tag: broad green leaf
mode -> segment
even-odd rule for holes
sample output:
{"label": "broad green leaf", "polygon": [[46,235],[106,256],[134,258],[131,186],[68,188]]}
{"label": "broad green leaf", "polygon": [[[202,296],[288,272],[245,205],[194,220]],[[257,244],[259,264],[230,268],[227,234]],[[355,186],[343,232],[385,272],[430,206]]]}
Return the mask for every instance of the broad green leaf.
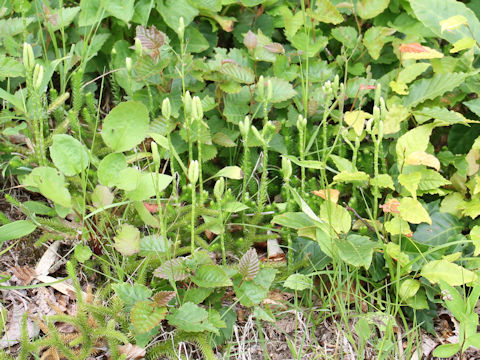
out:
{"label": "broad green leaf", "polygon": [[440,21],[441,28],[441,32],[448,31],[453,31],[457,29],[463,25],[468,25],[468,19],[461,15],[455,15],[447,19]]}
{"label": "broad green leaf", "polygon": [[112,204],[114,199],[114,195],[113,194],[108,187],[98,184],[100,185],[97,185],[92,193],[91,197],[92,201],[92,204],[97,208],[105,207]]}
{"label": "broad green leaf", "polygon": [[418,291],[420,287],[420,283],[418,280],[410,279],[405,279],[401,284],[399,290],[399,295],[402,300],[405,300],[414,296],[415,296]]}
{"label": "broad green leaf", "polygon": [[334,203],[327,201],[321,204],[320,209],[320,218],[331,226],[338,233],[348,233],[351,227],[351,217],[348,211],[344,207]]}
{"label": "broad green leaf", "polygon": [[429,191],[440,188],[440,187],[451,184],[451,182],[447,180],[438,172],[431,169],[424,169],[426,168],[420,170],[421,175],[421,179],[418,185],[418,191]]}
{"label": "broad green leaf", "polygon": [[409,64],[403,68],[400,72],[398,76],[398,81],[408,84],[414,80],[423,73],[430,67],[430,63],[417,62],[419,63],[413,63]]}
{"label": "broad green leaf", "polygon": [[339,172],[349,172],[347,173],[355,172],[356,170],[353,165],[351,161],[345,158],[333,154],[329,157],[334,163]]}
{"label": "broad green leaf", "polygon": [[455,42],[450,50],[450,53],[457,53],[464,50],[474,48],[476,44],[476,40],[470,37],[465,37]]}
{"label": "broad green leaf", "polygon": [[380,56],[382,50],[385,43],[394,39],[389,35],[393,35],[397,30],[391,28],[385,27],[372,26],[365,32],[363,40],[363,44],[367,49],[372,59],[377,60]]}
{"label": "broad green leaf", "polygon": [[369,177],[365,172],[361,171],[351,172],[345,171],[343,171],[338,174],[334,176],[333,180],[338,183],[343,182],[367,182],[369,179]]}
{"label": "broad green leaf", "polygon": [[315,2],[315,8],[312,12],[310,8],[307,11],[308,15],[316,20],[321,22],[334,24],[338,24],[344,21],[343,17],[337,9],[330,0],[319,0]]}
{"label": "broad green leaf", "polygon": [[256,319],[273,323],[275,323],[275,316],[268,306],[267,308],[266,306],[266,310],[265,310],[259,306],[256,306],[254,309],[253,315]]}
{"label": "broad green leaf", "polygon": [[331,35],[345,47],[350,49],[354,48],[357,41],[358,36],[358,32],[357,31],[354,27],[350,26],[337,26],[339,27],[334,27],[331,32]]}
{"label": "broad green leaf", "polygon": [[399,245],[395,243],[391,242],[388,242],[385,249],[386,254],[393,259],[398,262],[402,269],[402,273],[404,274],[406,273],[410,273],[411,269],[411,265],[407,265],[410,263],[410,259],[408,255],[406,253],[402,252]]}
{"label": "broad green leaf", "polygon": [[458,218],[462,217],[461,216],[461,211],[459,208],[460,204],[463,202],[463,198],[462,194],[457,192],[454,192],[450,194],[446,196],[445,196],[441,203],[440,210],[440,212],[447,213],[449,213],[453,215]]}
{"label": "broad green leaf", "polygon": [[476,225],[471,229],[469,236],[470,236],[470,239],[473,243],[475,247],[474,254],[474,256],[478,256],[480,253],[480,226]]}
{"label": "broad green leaf", "polygon": [[357,13],[361,18],[366,19],[370,19],[375,17],[380,14],[388,7],[390,0],[357,0],[355,8]]}
{"label": "broad green leaf", "polygon": [[282,102],[291,98],[295,96],[297,93],[293,88],[293,86],[286,80],[274,77],[270,77],[265,79],[265,83],[271,80],[272,86],[272,96],[270,100],[271,103],[277,103]]}
{"label": "broad green leaf", "polygon": [[193,6],[186,0],[157,0],[157,8],[158,12],[163,18],[165,22],[170,28],[176,32],[178,32],[179,26],[179,21],[180,17],[183,17],[185,27],[187,27],[199,13],[199,10]]}
{"label": "broad green leaf", "polygon": [[281,12],[284,20],[285,28],[285,34],[287,38],[292,38],[297,32],[304,24],[304,18],[302,12],[298,10],[294,15],[288,7],[282,5]]}
{"label": "broad green leaf", "polygon": [[198,29],[194,27],[187,27],[185,30],[186,52],[189,53],[200,53],[208,49],[210,45],[208,41]]}
{"label": "broad green leaf", "polygon": [[140,248],[140,234],[139,230],[135,227],[131,225],[127,224],[123,224],[118,234],[114,238],[114,246],[117,251],[124,255],[132,255],[139,252]]}
{"label": "broad green leaf", "polygon": [[403,166],[404,160],[412,153],[418,151],[426,151],[429,142],[430,136],[434,126],[433,124],[427,124],[425,125],[419,126],[409,131],[403,135],[397,140],[396,147],[397,161],[399,166]]}
{"label": "broad green leaf", "polygon": [[50,155],[56,167],[66,176],[73,176],[78,174],[89,166],[89,156],[85,146],[76,139],[68,135],[63,134],[53,135],[53,142],[49,149],[50,149]]}
{"label": "broad green leaf", "polygon": [[233,142],[229,136],[221,132],[218,132],[213,135],[212,140],[214,143],[224,147],[234,147],[238,145],[234,142],[234,140]]}
{"label": "broad green leaf", "polygon": [[142,172],[135,168],[131,167],[127,167],[118,173],[118,179],[115,185],[119,189],[127,191],[131,191],[137,188],[140,182],[142,176]]}
{"label": "broad green leaf", "polygon": [[418,310],[429,309],[429,304],[427,300],[426,293],[424,289],[425,288],[420,288],[414,296],[406,299],[404,300],[407,305],[413,309]]}
{"label": "broad green leaf", "polygon": [[176,327],[181,330],[188,332],[200,332],[209,331],[218,334],[218,329],[214,326],[208,321],[208,312],[201,307],[190,302],[185,302],[180,308],[172,310],[167,317],[169,324]]}
{"label": "broad green leaf", "polygon": [[135,0],[124,0],[120,1],[116,0],[102,0],[102,4],[106,11],[111,15],[127,23],[130,21],[134,13],[134,4]]}
{"label": "broad green leaf", "polygon": [[252,69],[235,63],[228,62],[221,65],[220,69],[220,73],[237,82],[247,84],[252,84],[255,80],[255,75]]}
{"label": "broad green leaf", "polygon": [[405,107],[400,104],[392,104],[389,108],[386,114],[384,122],[384,134],[393,134],[400,131],[400,126],[401,122],[407,119],[410,115],[409,109]]}
{"label": "broad green leaf", "polygon": [[244,281],[242,277],[234,278],[234,289],[237,296],[241,304],[247,307],[250,307],[258,304],[267,297],[270,287],[275,277],[277,270],[272,268],[262,268],[253,280],[249,281]]}
{"label": "broad green leaf", "polygon": [[139,247],[140,255],[143,256],[149,256],[147,255],[157,256],[166,253],[170,242],[165,240],[162,235],[157,234],[155,235],[151,235],[145,236],[140,239]]}
{"label": "broad green leaf", "polygon": [[418,185],[420,181],[422,176],[420,172],[411,172],[413,173],[405,174],[401,174],[398,176],[398,180],[400,184],[406,188],[410,193],[415,200],[417,197],[417,193]]}
{"label": "broad green leaf", "polygon": [[20,34],[24,31],[26,26],[35,21],[36,17],[27,17],[21,16],[23,17],[17,16],[19,17],[12,17],[5,19],[5,18],[0,20],[0,39],[11,37],[15,35]]}
{"label": "broad green leaf", "polygon": [[[462,3],[455,0],[410,0],[410,4],[417,18],[436,35],[452,43],[466,37],[471,37],[474,33],[475,40],[480,43],[480,22],[474,12]],[[442,31],[442,21],[447,20],[453,16],[462,16],[467,19],[468,24],[468,28],[465,26],[461,26],[452,31]]]}
{"label": "broad green leaf", "polygon": [[283,156],[291,161],[295,164],[302,167],[307,168],[316,169],[320,170],[325,168],[325,166],[323,162],[314,160],[300,160],[297,158],[293,156],[289,155],[283,155]]}
{"label": "broad green leaf", "polygon": [[[430,108],[426,107],[421,109],[420,109],[413,112],[414,115],[420,115],[429,119],[432,118],[435,120],[440,121],[445,123],[445,125],[462,124],[467,125],[467,120],[461,113],[442,107],[434,107]],[[416,120],[420,123],[425,122],[418,119]]]}
{"label": "broad green leaf", "polygon": [[459,209],[461,209],[464,216],[468,216],[472,218],[473,219],[477,218],[480,214],[480,200],[478,197],[474,197],[469,201],[464,201],[459,205]]}
{"label": "broad green leaf", "polygon": [[6,55],[0,55],[0,78],[11,77],[17,77],[24,76],[25,72],[24,66],[19,62],[14,59],[15,58],[4,56]]}
{"label": "broad green leaf", "polygon": [[305,213],[301,212],[287,212],[282,214],[274,216],[272,220],[272,224],[277,224],[286,227],[297,229],[308,227],[315,226],[315,224],[310,217],[308,217]]}
{"label": "broad green leaf", "polygon": [[418,80],[411,85],[409,93],[403,100],[403,105],[406,107],[414,107],[423,102],[443,95],[447,92],[452,90],[464,83],[465,79],[472,75],[471,74],[465,73],[455,73],[441,74],[434,74],[431,78]]}
{"label": "broad green leaf", "polygon": [[346,239],[342,239],[335,244],[338,248],[339,255],[342,260],[351,265],[358,267],[364,266],[367,270],[372,262],[373,250],[379,245],[372,241],[371,241],[369,237],[354,234],[350,234]]}
{"label": "broad green leaf", "polygon": [[138,101],[129,101],[121,103],[111,110],[104,120],[102,131],[102,137],[106,145],[116,152],[121,152],[130,150],[144,140],[148,131],[149,123],[149,117],[148,110],[144,104]]}
{"label": "broad green leaf", "polygon": [[222,209],[223,210],[227,212],[233,213],[238,212],[245,210],[249,208],[248,206],[240,202],[236,201],[230,201],[226,203]]}
{"label": "broad green leaf", "polygon": [[127,283],[116,283],[111,285],[116,294],[123,302],[126,305],[127,309],[132,306],[137,302],[147,300],[152,294],[152,290],[145,286],[146,285],[136,284],[132,285]]}
{"label": "broad green leaf", "polygon": [[284,287],[297,291],[302,291],[308,289],[312,289],[313,287],[313,281],[311,277],[307,277],[306,275],[300,274],[296,273],[298,274],[293,274],[288,277],[285,281],[283,285]]}
{"label": "broad green leaf", "polygon": [[189,0],[189,3],[197,8],[202,10],[206,10],[215,12],[219,12],[221,10],[222,6],[222,1],[220,0]]}
{"label": "broad green leaf", "polygon": [[231,286],[233,284],[223,268],[217,265],[201,265],[195,272],[191,279],[197,286],[211,288]]}
{"label": "broad green leaf", "polygon": [[409,224],[404,220],[398,216],[394,216],[391,220],[386,221],[384,225],[385,226],[385,230],[393,236],[398,235],[406,235],[411,234],[411,230]]}
{"label": "broad green leaf", "polygon": [[160,323],[165,317],[167,313],[167,307],[158,307],[155,303],[150,300],[145,300],[136,303],[131,310],[130,315],[130,319],[135,330],[139,333],[145,333],[153,329],[160,324]]}
{"label": "broad green leaf", "polygon": [[319,52],[325,48],[328,43],[328,38],[324,36],[318,36],[314,39],[312,35],[308,35],[304,32],[300,31],[292,38],[291,43],[296,49],[302,51],[303,55],[308,58],[316,56]]}
{"label": "broad green leaf", "polygon": [[81,262],[79,263],[83,263],[86,261],[91,257],[93,253],[89,246],[80,243],[76,245],[74,251],[74,255],[77,261]]}
{"label": "broad green leaf", "polygon": [[100,161],[98,168],[97,174],[99,179],[102,184],[106,186],[111,187],[117,184],[119,177],[121,171],[127,168],[127,162],[125,156],[121,153],[113,153],[108,155]]}
{"label": "broad green leaf", "polygon": [[436,347],[433,351],[432,355],[437,358],[450,358],[452,357],[460,351],[462,347],[462,343],[455,343],[449,344],[451,343],[447,344],[443,344]]}
{"label": "broad green leaf", "polygon": [[20,238],[28,235],[33,232],[36,228],[35,224],[29,221],[25,220],[18,220],[5,225],[0,226],[0,245],[7,241]]}
{"label": "broad green leaf", "polygon": [[410,223],[415,224],[419,224],[425,222],[431,225],[432,221],[427,211],[423,207],[419,201],[409,197],[405,197],[400,200],[400,204],[398,209],[400,213],[401,218]]}
{"label": "broad green leaf", "polygon": [[231,179],[238,180],[242,179],[244,175],[243,172],[240,167],[236,166],[227,166],[217,172],[214,176],[215,177],[223,177]]}
{"label": "broad green leaf", "polygon": [[138,185],[134,190],[128,191],[127,190],[126,195],[130,200],[139,201],[146,200],[160,193],[168,187],[172,180],[172,177],[169,175],[154,173],[143,172],[141,173]]}
{"label": "broad green leaf", "polygon": [[38,188],[41,194],[57,204],[67,208],[71,208],[71,195],[66,187],[67,185],[65,181],[64,175],[60,173],[54,168],[41,166],[33,169],[31,173],[24,179],[24,185]]}
{"label": "broad green leaf", "polygon": [[361,110],[356,110],[354,111],[346,111],[344,115],[344,120],[346,124],[353,128],[357,136],[361,135],[363,131],[365,122],[366,120],[371,118],[372,116],[371,114]]}
{"label": "broad green leaf", "polygon": [[448,284],[452,286],[459,286],[473,282],[478,280],[477,275],[471,271],[464,268],[456,264],[450,262],[446,260],[442,259],[443,260],[435,260],[430,262],[423,266],[420,275],[424,277],[428,280],[433,284],[439,283],[442,280]]}
{"label": "broad green leaf", "polygon": [[386,174],[379,174],[378,176],[370,179],[370,185],[373,186],[377,186],[381,188],[388,188],[392,190],[395,190],[393,180],[390,175]]}

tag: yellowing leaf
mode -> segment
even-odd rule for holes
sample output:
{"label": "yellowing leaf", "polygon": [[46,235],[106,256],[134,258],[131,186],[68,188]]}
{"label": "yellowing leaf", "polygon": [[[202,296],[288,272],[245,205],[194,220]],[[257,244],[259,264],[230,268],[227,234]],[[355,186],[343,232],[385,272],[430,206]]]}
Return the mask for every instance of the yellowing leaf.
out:
{"label": "yellowing leaf", "polygon": [[480,168],[480,164],[479,166],[478,161],[480,158],[480,151],[477,150],[472,148],[466,156],[465,159],[467,161],[468,167],[467,176],[471,176],[478,172]]}
{"label": "yellowing leaf", "polygon": [[390,220],[385,223],[385,230],[392,235],[409,235],[411,234],[411,230],[409,225],[408,222],[397,216],[395,216]]}
{"label": "yellowing leaf", "polygon": [[409,155],[408,156],[406,160],[406,164],[415,165],[423,165],[431,167],[437,170],[438,172],[440,169],[440,163],[438,159],[433,155],[427,153],[423,151],[416,151],[414,152],[413,152]]}
{"label": "yellowing leaf", "polygon": [[465,37],[455,42],[450,50],[450,53],[457,53],[464,50],[473,48],[475,46],[476,42],[475,40],[469,37]]}
{"label": "yellowing leaf", "polygon": [[470,232],[470,238],[472,241],[475,247],[474,254],[474,256],[478,256],[480,253],[480,226],[477,225],[473,227]]}
{"label": "yellowing leaf", "polygon": [[115,242],[114,246],[117,251],[124,255],[132,255],[140,251],[140,234],[139,230],[135,227],[131,225],[127,224],[123,224],[121,229],[117,236],[113,237]]}
{"label": "yellowing leaf", "polygon": [[364,128],[365,121],[370,118],[372,117],[372,115],[364,111],[360,110],[355,110],[357,111],[351,111],[353,112],[347,111],[344,115],[344,119],[346,123],[354,129],[355,133],[359,136],[361,135]]}
{"label": "yellowing leaf", "polygon": [[399,104],[392,104],[389,108],[386,114],[384,125],[384,134],[392,134],[398,132],[400,129],[400,123],[406,119],[407,119],[410,114],[409,109]]}
{"label": "yellowing leaf", "polygon": [[418,43],[412,43],[408,44],[403,44],[399,46],[399,52],[400,50],[402,60],[406,60],[415,59],[413,60],[428,59],[441,58],[445,56],[438,51],[429,47],[422,45]]}
{"label": "yellowing leaf", "polygon": [[421,275],[431,282],[433,284],[438,283],[443,280],[452,286],[459,286],[470,283],[477,280],[477,275],[471,271],[464,268],[456,264],[450,262],[444,259],[432,261],[424,265],[421,271]]}
{"label": "yellowing leaf", "polygon": [[414,199],[416,199],[416,194],[418,187],[418,185],[420,181],[422,176],[420,172],[412,172],[414,173],[405,174],[401,174],[397,177],[401,185],[405,187],[411,194]]}
{"label": "yellowing leaf", "polygon": [[400,217],[406,221],[413,224],[419,224],[425,222],[431,225],[432,221],[427,211],[423,207],[419,201],[409,197],[405,197],[400,200],[399,213],[400,211]]}
{"label": "yellowing leaf", "polygon": [[313,194],[318,196],[324,199],[329,200],[336,204],[338,203],[339,196],[340,192],[338,190],[334,189],[327,189],[330,191],[324,190],[316,190],[312,191]]}
{"label": "yellowing leaf", "polygon": [[467,25],[469,23],[468,22],[467,18],[461,15],[456,15],[447,19],[440,21],[441,30],[442,34],[445,31],[452,31],[458,28],[463,25]]}
{"label": "yellowing leaf", "polygon": [[404,83],[403,82],[391,81],[389,84],[390,88],[395,92],[400,95],[407,95],[408,93],[408,86]]}

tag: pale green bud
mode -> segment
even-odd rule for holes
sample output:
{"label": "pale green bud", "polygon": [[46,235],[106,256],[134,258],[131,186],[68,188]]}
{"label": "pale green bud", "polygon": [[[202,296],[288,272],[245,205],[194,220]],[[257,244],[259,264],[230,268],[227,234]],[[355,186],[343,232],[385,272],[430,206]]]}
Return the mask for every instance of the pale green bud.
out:
{"label": "pale green bud", "polygon": [[214,188],[214,195],[217,199],[217,201],[220,201],[224,193],[225,187],[225,181],[223,177],[220,177],[220,179],[216,181]]}
{"label": "pale green bud", "polygon": [[282,157],[282,170],[283,176],[286,181],[290,181],[289,180],[292,174],[292,166],[291,162],[288,158],[284,157]]}
{"label": "pale green bud", "polygon": [[178,34],[180,38],[183,38],[184,36],[185,26],[184,22],[184,18],[180,16],[179,21]]}
{"label": "pale green bud", "polygon": [[373,108],[373,118],[378,119],[380,118],[380,109],[376,104]]}
{"label": "pale green bud", "polygon": [[252,132],[257,139],[263,144],[264,143],[264,139],[262,135],[263,134],[260,134],[257,128],[253,125],[251,127]]}
{"label": "pale green bud", "polygon": [[129,75],[131,75],[132,71],[132,59],[130,57],[126,57],[125,59],[126,69]]}
{"label": "pale green bud", "polygon": [[374,102],[377,106],[379,104],[381,93],[381,84],[379,83],[377,84],[376,85],[375,94],[375,98]]}
{"label": "pale green bud", "polygon": [[339,87],[339,83],[340,79],[338,73],[336,76],[335,74],[334,80],[332,84],[332,90],[335,95],[338,91]]}
{"label": "pale green bud", "polygon": [[193,185],[196,185],[197,182],[199,177],[199,165],[198,160],[195,160],[191,162],[188,169],[188,177],[190,181]]}
{"label": "pale green bud", "polygon": [[250,119],[247,115],[244,120],[239,122],[239,127],[241,135],[245,138],[248,135],[250,127]]}
{"label": "pale green bud", "polygon": [[196,95],[193,99],[192,111],[195,107],[196,120],[201,120],[203,117],[203,107],[200,98],[197,96]]}
{"label": "pale green bud", "polygon": [[272,99],[273,93],[273,86],[271,81],[270,78],[267,82],[267,101],[270,101]]}
{"label": "pale green bud", "polygon": [[186,91],[186,93],[184,97],[183,98],[184,107],[186,111],[187,114],[192,114],[192,99],[191,95],[189,91]]}
{"label": "pale green bud", "polygon": [[151,149],[153,161],[157,168],[158,167],[160,166],[160,157],[157,143],[154,141],[152,141],[151,144]]}
{"label": "pale green bud", "polygon": [[257,85],[257,87],[260,99],[262,99],[263,100],[265,96],[264,81],[264,77],[262,76],[264,75],[260,76]]}
{"label": "pale green bud", "polygon": [[298,130],[300,131],[304,131],[306,127],[307,123],[307,119],[305,118],[300,114],[299,113],[298,118],[296,124]]}
{"label": "pale green bud", "polygon": [[379,139],[382,139],[384,134],[384,125],[383,121],[380,121],[379,124],[378,135]]}
{"label": "pale green bud", "polygon": [[162,107],[161,109],[163,117],[167,120],[169,120],[171,115],[171,105],[169,99],[170,98],[165,98],[162,103]]}
{"label": "pale green bud", "polygon": [[28,43],[24,43],[23,50],[23,62],[24,66],[27,71],[28,72],[32,71],[35,65],[34,55],[32,46]]}
{"label": "pale green bud", "polygon": [[143,49],[142,44],[140,39],[136,38],[135,39],[135,52],[138,57],[141,57],[143,54]]}
{"label": "pale green bud", "polygon": [[39,64],[36,64],[34,69],[33,76],[33,84],[34,88],[38,91],[39,90],[42,83],[43,82],[44,72],[43,66]]}

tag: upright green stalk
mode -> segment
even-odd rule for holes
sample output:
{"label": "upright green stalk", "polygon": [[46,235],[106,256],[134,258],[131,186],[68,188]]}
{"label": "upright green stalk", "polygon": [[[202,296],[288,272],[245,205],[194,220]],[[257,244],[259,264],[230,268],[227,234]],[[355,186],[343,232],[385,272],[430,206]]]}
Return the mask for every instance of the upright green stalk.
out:
{"label": "upright green stalk", "polygon": [[192,200],[191,220],[190,224],[191,236],[191,254],[193,255],[195,248],[195,231],[196,209],[196,184],[198,180],[199,174],[199,168],[198,161],[196,160],[190,163],[188,170],[188,177],[190,181],[192,188],[191,200]]}
{"label": "upright green stalk", "polygon": [[[282,159],[282,171],[285,184],[288,189],[290,180],[292,173],[292,168],[291,161],[283,156]],[[287,265],[289,274],[292,269],[293,265],[293,250],[292,237],[290,229],[287,229],[287,234],[288,254]],[[286,212],[292,211],[290,204],[291,202],[290,200],[291,196],[290,191],[287,191],[287,199],[285,199],[287,206]]]}
{"label": "upright green stalk", "polygon": [[224,193],[225,187],[225,181],[223,177],[221,177],[216,183],[214,187],[214,195],[217,201],[218,206],[219,210],[218,215],[219,213],[219,219],[221,226],[220,238],[221,244],[222,255],[223,265],[227,264],[226,263],[226,253],[225,246],[223,218],[222,203],[222,198]]}
{"label": "upright green stalk", "polygon": [[[248,140],[250,129],[250,119],[247,115],[244,120],[239,122],[239,126],[241,137],[242,135],[243,151],[244,151],[243,155],[242,172],[243,170],[242,191],[242,203],[246,204],[247,198],[247,187],[249,174],[250,160],[250,156],[248,144]],[[245,214],[246,213],[242,212],[242,222],[245,223]]]}
{"label": "upright green stalk", "polygon": [[199,180],[200,204],[204,204],[203,193],[203,185],[202,162],[202,129],[205,124],[203,121],[203,109],[200,98],[198,96],[194,96],[192,103],[192,117],[197,123],[197,141],[198,153],[197,157],[199,165]]}
{"label": "upright green stalk", "polygon": [[[305,147],[305,140],[306,136],[305,136],[307,121],[307,119],[305,118],[300,114],[297,121],[296,125],[299,132],[299,150],[300,160],[303,162],[305,159],[305,155],[304,151]],[[301,166],[301,188],[303,194],[305,191],[305,167]]]}

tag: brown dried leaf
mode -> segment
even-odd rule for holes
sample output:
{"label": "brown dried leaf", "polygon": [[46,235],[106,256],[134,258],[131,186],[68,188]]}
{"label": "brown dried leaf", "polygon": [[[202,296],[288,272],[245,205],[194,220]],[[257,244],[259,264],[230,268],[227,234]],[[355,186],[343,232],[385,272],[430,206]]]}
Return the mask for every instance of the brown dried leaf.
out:
{"label": "brown dried leaf", "polygon": [[149,28],[139,25],[136,28],[136,38],[140,40],[142,47],[152,50],[158,50],[165,42],[165,34],[159,30],[153,25]]}
{"label": "brown dried leaf", "polygon": [[251,248],[244,254],[240,260],[238,265],[238,269],[244,280],[253,280],[258,273],[260,268],[260,263],[255,249]]}
{"label": "brown dried leaf", "polygon": [[120,354],[125,355],[127,360],[134,360],[141,359],[145,357],[146,353],[145,349],[142,348],[137,345],[129,344],[125,344],[127,345],[122,345],[118,347]]}
{"label": "brown dried leaf", "polygon": [[20,280],[23,285],[28,285],[36,275],[36,274],[35,270],[27,266],[22,267],[18,266],[15,266],[12,270],[13,275],[14,275]]}
{"label": "brown dried leaf", "polygon": [[270,44],[263,45],[265,49],[273,53],[281,54],[285,54],[285,50],[283,46],[279,43],[270,43]]}
{"label": "brown dried leaf", "polygon": [[175,295],[175,292],[173,291],[160,291],[154,295],[153,298],[154,301],[159,307],[166,306],[169,302]]}

